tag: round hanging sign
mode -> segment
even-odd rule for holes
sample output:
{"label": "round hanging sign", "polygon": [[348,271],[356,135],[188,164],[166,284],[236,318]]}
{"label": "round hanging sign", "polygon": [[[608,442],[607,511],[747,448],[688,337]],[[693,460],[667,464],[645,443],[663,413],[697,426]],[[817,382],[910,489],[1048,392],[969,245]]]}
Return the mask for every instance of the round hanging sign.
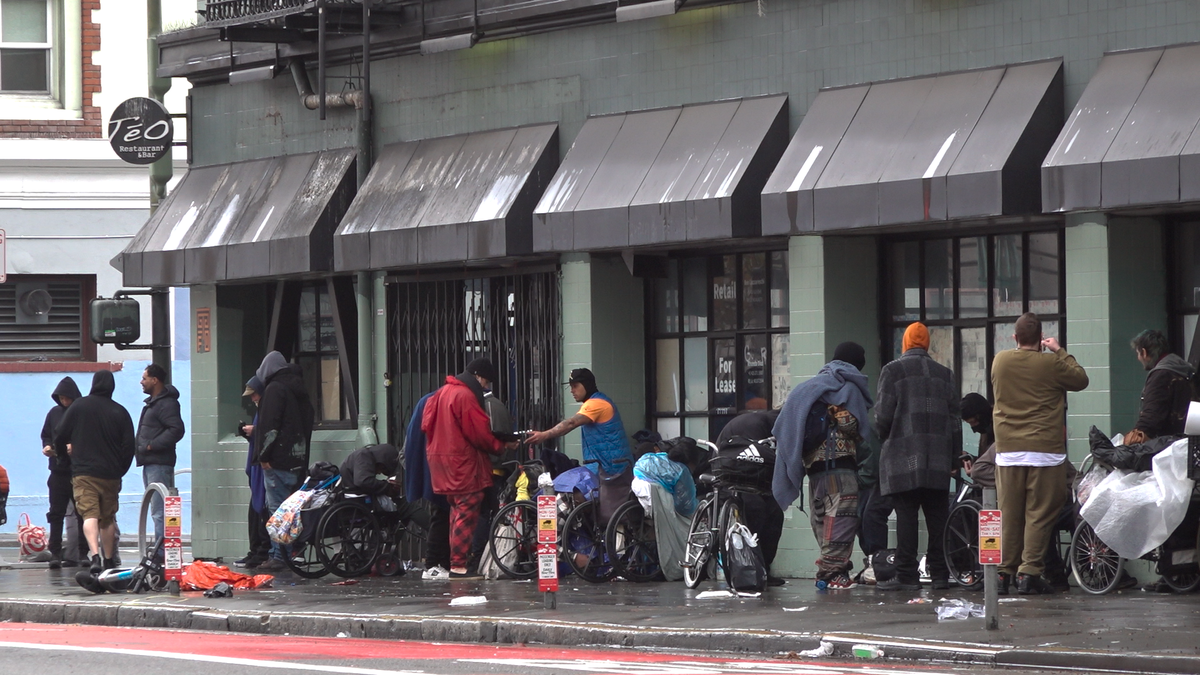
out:
{"label": "round hanging sign", "polygon": [[170,149],[173,139],[173,124],[170,116],[163,104],[153,99],[141,97],[126,99],[117,107],[110,118],[108,126],[108,136],[110,144],[118,156],[125,162],[142,165],[151,164],[165,156]]}

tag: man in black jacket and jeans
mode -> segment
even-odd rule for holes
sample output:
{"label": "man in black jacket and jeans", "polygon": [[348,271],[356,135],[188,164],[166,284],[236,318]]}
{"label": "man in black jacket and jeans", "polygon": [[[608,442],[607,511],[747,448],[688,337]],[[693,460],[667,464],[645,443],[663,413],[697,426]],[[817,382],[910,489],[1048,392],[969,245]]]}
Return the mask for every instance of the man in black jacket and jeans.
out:
{"label": "man in black jacket and jeans", "polygon": [[[49,510],[46,515],[50,530],[49,551],[53,557],[50,562],[50,569],[57,569],[63,564],[76,567],[80,552],[78,542],[68,537],[68,543],[76,546],[73,550],[69,547],[65,554],[62,549],[64,526],[64,519],[73,500],[72,469],[69,455],[57,453],[54,448],[54,434],[69,406],[83,397],[72,377],[64,377],[57,386],[51,396],[55,404],[47,413],[41,433],[42,453],[48,458],[50,474],[47,484],[49,491]],[[78,519],[78,514],[73,512],[71,517]],[[77,524],[76,531],[81,528]]]}
{"label": "man in black jacket and jeans", "polygon": [[55,435],[55,452],[71,456],[73,492],[77,510],[84,520],[84,533],[88,543],[91,562],[89,570],[76,575],[77,581],[86,587],[104,569],[114,567],[113,559],[116,553],[115,520],[123,477],[128,471],[135,456],[135,439],[133,422],[127,410],[111,399],[116,385],[113,374],[106,369],[95,373],[90,394],[74,402],[66,411]]}
{"label": "man in black jacket and jeans", "polygon": [[[185,428],[181,415],[178,390],[166,382],[166,370],[157,364],[151,364],[145,369],[141,382],[144,393],[148,395],[138,424],[136,442],[136,463],[143,468],[143,483],[146,488],[152,483],[159,483],[169,488],[174,487],[174,470],[177,459],[176,444],[184,438]],[[163,500],[156,494],[151,503],[151,513],[154,526],[154,543],[162,539],[164,532]]]}
{"label": "man in black jacket and jeans", "polygon": [[[264,469],[264,479],[268,514],[274,514],[281,504],[299,486],[308,467],[310,442],[314,420],[314,413],[299,365],[288,363],[279,351],[271,351],[263,360],[256,374],[265,387],[259,406],[258,422],[253,432],[258,461]],[[284,556],[291,552],[273,541],[270,560],[258,567],[262,571],[281,571],[287,569]]]}

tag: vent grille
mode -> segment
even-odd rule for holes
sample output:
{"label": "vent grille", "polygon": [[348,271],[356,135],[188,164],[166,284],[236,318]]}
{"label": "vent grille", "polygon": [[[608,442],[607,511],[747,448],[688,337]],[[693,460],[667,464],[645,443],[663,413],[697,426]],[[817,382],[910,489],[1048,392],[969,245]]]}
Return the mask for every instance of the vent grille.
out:
{"label": "vent grille", "polygon": [[45,282],[52,301],[47,323],[41,324],[19,324],[17,320],[17,291],[11,275],[7,284],[0,284],[0,360],[27,360],[40,357],[50,360],[82,359],[82,283],[78,280],[49,279]]}

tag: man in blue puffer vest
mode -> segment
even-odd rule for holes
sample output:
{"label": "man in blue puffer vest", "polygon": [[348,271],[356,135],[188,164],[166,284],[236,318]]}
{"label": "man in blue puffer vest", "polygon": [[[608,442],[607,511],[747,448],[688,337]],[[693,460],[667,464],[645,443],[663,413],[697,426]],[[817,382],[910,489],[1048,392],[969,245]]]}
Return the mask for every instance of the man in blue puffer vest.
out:
{"label": "man in blue puffer vest", "polygon": [[548,430],[535,432],[526,441],[532,444],[538,444],[564,435],[576,428],[581,428],[584,463],[598,463],[601,476],[616,476],[629,470],[633,464],[632,450],[617,407],[609,397],[598,391],[594,374],[588,368],[579,368],[571,371],[568,382],[574,399],[582,404],[579,412]]}

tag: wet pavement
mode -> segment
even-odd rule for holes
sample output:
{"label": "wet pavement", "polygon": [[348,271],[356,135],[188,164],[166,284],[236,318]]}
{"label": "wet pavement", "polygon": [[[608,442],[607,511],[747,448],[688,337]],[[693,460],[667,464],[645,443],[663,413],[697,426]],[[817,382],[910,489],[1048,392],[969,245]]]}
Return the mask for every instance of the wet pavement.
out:
{"label": "wet pavement", "polygon": [[[467,618],[536,623],[546,621],[613,628],[753,634],[780,633],[818,637],[830,634],[868,635],[927,642],[944,641],[1018,649],[1097,650],[1122,654],[1200,656],[1200,595],[1159,595],[1133,589],[1095,597],[1076,590],[1062,595],[1033,597],[1010,596],[1001,600],[1001,631],[985,632],[982,619],[938,621],[934,608],[942,597],[982,602],[982,594],[958,591],[882,592],[868,586],[836,592],[816,591],[811,580],[792,580],[784,587],[771,589],[760,598],[699,598],[700,593],[721,588],[711,581],[692,591],[680,583],[634,583],[618,581],[593,586],[570,577],[563,579],[557,609],[547,611],[533,581],[422,581],[416,574],[395,578],[366,577],[348,585],[333,585],[341,579],[303,580],[284,573],[270,589],[237,592],[233,598],[209,599],[194,591],[175,598],[165,594],[92,596],[73,582],[74,569],[52,570],[41,567],[0,570],[0,603],[15,601],[50,603],[119,603],[123,606],[163,606],[229,613],[348,615],[356,617]],[[458,596],[486,596],[487,603],[454,608],[449,602]],[[918,597],[928,604],[909,604]]]}

